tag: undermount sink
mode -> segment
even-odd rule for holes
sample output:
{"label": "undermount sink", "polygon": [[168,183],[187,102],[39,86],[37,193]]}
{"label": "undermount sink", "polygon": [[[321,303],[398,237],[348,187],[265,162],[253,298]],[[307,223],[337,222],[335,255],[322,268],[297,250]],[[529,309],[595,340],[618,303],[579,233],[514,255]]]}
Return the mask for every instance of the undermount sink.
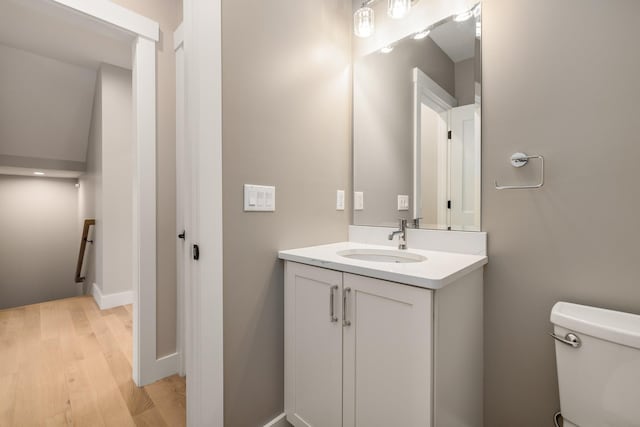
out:
{"label": "undermount sink", "polygon": [[401,252],[397,250],[371,249],[349,249],[336,252],[339,255],[346,258],[359,260],[386,263],[413,263],[425,261],[427,258],[421,255],[409,252]]}

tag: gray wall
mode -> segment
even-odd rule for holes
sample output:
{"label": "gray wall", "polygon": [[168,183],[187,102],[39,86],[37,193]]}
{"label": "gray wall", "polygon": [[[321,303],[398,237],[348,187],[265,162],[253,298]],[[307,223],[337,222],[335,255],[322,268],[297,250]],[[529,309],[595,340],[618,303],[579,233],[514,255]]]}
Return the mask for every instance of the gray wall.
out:
{"label": "gray wall", "polygon": [[173,48],[173,32],[182,21],[182,0],[111,0],[114,2],[159,23],[161,35],[157,47],[157,146],[156,176],[157,188],[157,353],[159,357],[175,352],[176,346],[176,204],[175,141],[176,134],[175,123],[175,105],[175,54]]}
{"label": "gray wall", "polygon": [[458,102],[458,106],[462,106],[476,103],[475,102],[475,80],[476,82],[475,72],[476,58],[474,57],[455,63],[455,97]]}
{"label": "gray wall", "polygon": [[[549,314],[553,303],[562,300],[640,313],[640,263],[638,259],[638,210],[640,206],[640,176],[637,162],[640,157],[638,106],[640,95],[640,52],[636,44],[640,38],[640,3],[636,0],[599,1],[595,0],[484,0],[483,5],[484,54],[483,109],[483,228],[489,235],[489,263],[485,275],[485,425],[492,427],[529,427],[552,426],[552,414],[559,408],[553,341],[546,335],[551,329]],[[545,155],[548,167],[545,187],[538,191],[495,191],[492,179],[499,178],[508,183],[534,179],[535,164],[517,173],[509,166],[508,157],[515,151]]]}
{"label": "gray wall", "polygon": [[69,297],[76,295],[76,286],[74,282],[75,264],[79,246],[79,235],[77,229],[77,214],[78,192],[75,187],[76,179],[54,179],[34,177],[0,175],[0,235],[2,239],[0,246],[0,309],[36,303],[49,300]]}
{"label": "gray wall", "polygon": [[[350,190],[351,151],[350,136],[350,5],[341,0],[313,1],[224,0],[222,5],[223,107],[224,325],[225,427],[254,427],[263,425],[283,411],[283,263],[277,259],[277,250],[345,240],[350,217],[350,202],[344,211],[335,211],[336,189]],[[243,213],[243,183],[276,185],[276,211],[272,213]]]}
{"label": "gray wall", "polygon": [[[413,68],[417,67],[453,96],[455,91],[454,63],[429,37],[419,41],[409,38],[397,44],[393,51],[387,54],[376,52],[354,59],[354,103],[353,107],[354,123],[353,129],[354,151],[354,191],[364,191],[364,210],[354,212],[354,225],[378,225],[395,226],[399,217],[411,218],[413,210]],[[410,195],[410,210],[401,212],[397,210],[397,195]]]}

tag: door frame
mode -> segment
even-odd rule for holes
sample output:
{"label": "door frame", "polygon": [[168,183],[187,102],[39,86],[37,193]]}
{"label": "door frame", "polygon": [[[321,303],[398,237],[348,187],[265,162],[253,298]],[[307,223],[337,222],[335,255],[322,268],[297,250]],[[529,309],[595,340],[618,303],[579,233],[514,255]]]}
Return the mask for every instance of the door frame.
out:
{"label": "door frame", "polygon": [[159,40],[159,23],[113,3],[100,0],[41,0],[42,5],[55,5],[72,19],[80,20],[91,26],[106,25],[131,39],[132,65],[133,122],[134,126],[133,145],[135,159],[133,169],[133,263],[133,355],[132,378],[138,386],[146,385],[176,372],[176,353],[158,359],[156,353],[156,171],[156,44]]}
{"label": "door frame", "polygon": [[184,99],[185,139],[191,161],[190,201],[191,205],[190,243],[199,245],[199,260],[190,262],[189,291],[190,305],[188,315],[189,332],[186,351],[187,395],[187,425],[192,426],[203,426],[224,427],[223,300],[223,242],[222,197],[222,59],[221,0],[185,0],[182,29],[184,38]]}
{"label": "door frame", "polygon": [[176,231],[176,235],[184,234],[182,238],[178,238],[176,251],[177,257],[177,325],[176,329],[178,361],[178,375],[186,376],[187,353],[190,327],[187,314],[191,312],[190,307],[189,287],[190,283],[190,243],[192,230],[190,226],[192,211],[191,195],[190,156],[190,152],[185,139],[184,102],[185,97],[184,90],[184,46],[183,27],[182,22],[173,33],[173,45],[175,54],[176,78]]}

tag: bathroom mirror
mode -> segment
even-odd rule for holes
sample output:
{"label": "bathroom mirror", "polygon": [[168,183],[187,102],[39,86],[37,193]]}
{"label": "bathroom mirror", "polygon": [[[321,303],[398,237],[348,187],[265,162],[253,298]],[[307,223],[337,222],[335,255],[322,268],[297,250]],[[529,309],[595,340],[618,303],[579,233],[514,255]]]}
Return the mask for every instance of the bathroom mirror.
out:
{"label": "bathroom mirror", "polygon": [[480,231],[481,160],[481,14],[479,3],[465,13],[451,16],[372,53],[354,58],[353,93],[354,225],[396,226],[399,218],[407,218],[411,224],[416,218],[420,228],[473,231]]}

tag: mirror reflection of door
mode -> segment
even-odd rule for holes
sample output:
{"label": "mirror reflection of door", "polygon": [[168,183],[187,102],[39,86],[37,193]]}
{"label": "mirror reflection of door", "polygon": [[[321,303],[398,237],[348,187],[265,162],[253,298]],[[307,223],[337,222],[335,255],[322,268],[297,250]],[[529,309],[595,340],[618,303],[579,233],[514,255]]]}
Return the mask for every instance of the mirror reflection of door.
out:
{"label": "mirror reflection of door", "polygon": [[450,175],[451,179],[450,190],[450,227],[455,230],[474,231],[480,231],[480,167],[479,108],[474,104],[469,104],[451,109],[450,115],[450,127],[451,131],[450,150]]}
{"label": "mirror reflection of door", "polygon": [[414,117],[416,142],[416,194],[416,217],[421,218],[421,226],[430,229],[476,231],[480,231],[480,167],[481,163],[480,136],[480,102],[472,97],[473,103],[458,106],[458,100],[449,94],[419,69],[415,67],[414,76],[416,108]]}
{"label": "mirror reflection of door", "polygon": [[448,229],[449,221],[447,202],[449,196],[448,181],[448,146],[447,142],[448,124],[448,110],[439,112],[421,102],[420,109],[421,179],[419,202],[421,224],[430,229]]}

